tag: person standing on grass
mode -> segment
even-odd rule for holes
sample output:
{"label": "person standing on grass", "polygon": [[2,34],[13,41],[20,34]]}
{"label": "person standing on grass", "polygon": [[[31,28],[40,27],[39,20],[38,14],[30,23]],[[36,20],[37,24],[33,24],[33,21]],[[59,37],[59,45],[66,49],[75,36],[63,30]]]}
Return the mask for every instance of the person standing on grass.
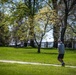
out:
{"label": "person standing on grass", "polygon": [[65,52],[65,50],[64,43],[60,40],[58,40],[58,61],[61,62],[62,66],[65,66],[65,64],[63,60]]}

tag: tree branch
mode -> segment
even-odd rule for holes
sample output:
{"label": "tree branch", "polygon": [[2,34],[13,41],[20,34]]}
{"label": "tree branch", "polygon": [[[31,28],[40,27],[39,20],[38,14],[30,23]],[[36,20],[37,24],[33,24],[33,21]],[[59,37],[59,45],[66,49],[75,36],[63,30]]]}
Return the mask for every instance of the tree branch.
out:
{"label": "tree branch", "polygon": [[45,2],[53,9],[53,8],[46,0]]}
{"label": "tree branch", "polygon": [[69,25],[74,33],[76,34],[76,32],[72,26],[70,25]]}
{"label": "tree branch", "polygon": [[70,7],[69,10],[70,12],[76,4],[76,0],[72,0],[74,1],[72,2]]}

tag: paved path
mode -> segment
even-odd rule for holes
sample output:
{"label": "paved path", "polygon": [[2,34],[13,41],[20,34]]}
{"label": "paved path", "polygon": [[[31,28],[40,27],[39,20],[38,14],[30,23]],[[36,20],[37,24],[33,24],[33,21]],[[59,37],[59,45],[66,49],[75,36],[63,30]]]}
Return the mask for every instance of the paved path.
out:
{"label": "paved path", "polygon": [[[7,63],[15,63],[22,64],[26,64],[37,65],[50,66],[54,66],[61,67],[61,65],[51,64],[40,63],[30,62],[25,62],[19,61],[7,60],[0,60],[0,62]],[[66,65],[65,67],[72,68],[76,68],[76,66],[70,66]]]}

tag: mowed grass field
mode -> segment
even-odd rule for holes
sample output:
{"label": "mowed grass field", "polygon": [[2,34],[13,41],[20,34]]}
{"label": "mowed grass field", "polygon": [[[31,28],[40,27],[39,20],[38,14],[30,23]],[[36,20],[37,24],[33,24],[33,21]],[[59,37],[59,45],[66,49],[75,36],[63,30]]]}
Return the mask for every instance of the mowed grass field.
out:
{"label": "mowed grass field", "polygon": [[[5,47],[0,47],[0,60],[13,60],[17,61],[32,62],[42,63],[51,64],[60,64],[60,63],[57,59],[58,53],[57,49],[41,49],[41,53],[37,53],[37,49],[35,48],[30,48],[32,47],[28,48],[21,48]],[[69,68],[63,67],[56,67],[50,66],[36,65],[20,64],[16,64],[4,63],[0,62],[0,75],[58,75],[56,74],[61,75],[76,75],[76,68],[71,68],[67,67]],[[66,64],[66,65],[75,66],[76,66],[76,50],[66,50],[64,60]]]}

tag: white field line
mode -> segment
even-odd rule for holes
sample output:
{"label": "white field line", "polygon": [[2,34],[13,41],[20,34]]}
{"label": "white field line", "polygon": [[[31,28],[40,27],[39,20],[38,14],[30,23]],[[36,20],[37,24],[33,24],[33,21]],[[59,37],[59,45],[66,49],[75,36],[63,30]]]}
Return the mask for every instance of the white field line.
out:
{"label": "white field line", "polygon": [[[51,64],[40,63],[30,62],[26,62],[18,61],[6,60],[0,60],[0,62],[7,63],[14,63],[12,64],[16,63],[21,64],[26,64],[37,65],[50,66],[56,66],[61,67],[61,65]],[[66,65],[65,67],[72,68],[76,68],[76,66],[70,66]]]}

